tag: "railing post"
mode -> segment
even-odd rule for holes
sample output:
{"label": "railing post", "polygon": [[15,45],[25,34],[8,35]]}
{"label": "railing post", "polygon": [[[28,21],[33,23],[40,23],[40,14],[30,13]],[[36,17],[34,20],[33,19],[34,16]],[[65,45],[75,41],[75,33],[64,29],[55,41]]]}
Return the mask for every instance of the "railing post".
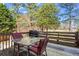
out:
{"label": "railing post", "polygon": [[76,42],[75,42],[78,47],[79,45],[79,32],[76,32],[75,34],[75,38]]}
{"label": "railing post", "polygon": [[58,34],[57,43],[59,43],[59,32],[56,34]]}

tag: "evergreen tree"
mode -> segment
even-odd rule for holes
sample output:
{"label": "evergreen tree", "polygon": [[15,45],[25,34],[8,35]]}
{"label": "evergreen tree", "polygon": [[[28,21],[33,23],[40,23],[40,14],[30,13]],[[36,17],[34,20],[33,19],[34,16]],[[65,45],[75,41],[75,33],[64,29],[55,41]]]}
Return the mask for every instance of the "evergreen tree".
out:
{"label": "evergreen tree", "polygon": [[12,14],[10,12],[6,7],[4,4],[0,4],[0,33],[9,33],[13,32],[13,30],[15,27],[15,19],[14,19]]}

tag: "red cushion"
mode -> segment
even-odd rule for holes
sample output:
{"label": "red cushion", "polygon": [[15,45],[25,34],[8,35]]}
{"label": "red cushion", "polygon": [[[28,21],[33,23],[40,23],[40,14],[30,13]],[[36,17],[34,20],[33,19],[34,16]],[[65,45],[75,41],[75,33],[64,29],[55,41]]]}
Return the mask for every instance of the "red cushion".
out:
{"label": "red cushion", "polygon": [[37,49],[39,48],[31,47],[28,49],[31,50],[33,52],[38,53],[38,50]]}
{"label": "red cushion", "polygon": [[39,47],[37,46],[39,45],[36,44],[32,45],[32,47]]}

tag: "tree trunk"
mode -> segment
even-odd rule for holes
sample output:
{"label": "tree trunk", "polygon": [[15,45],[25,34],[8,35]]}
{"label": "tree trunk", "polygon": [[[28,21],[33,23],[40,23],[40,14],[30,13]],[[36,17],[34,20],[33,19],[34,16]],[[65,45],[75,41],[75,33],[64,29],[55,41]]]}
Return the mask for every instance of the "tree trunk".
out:
{"label": "tree trunk", "polygon": [[71,31],[71,19],[69,22],[69,31]]}

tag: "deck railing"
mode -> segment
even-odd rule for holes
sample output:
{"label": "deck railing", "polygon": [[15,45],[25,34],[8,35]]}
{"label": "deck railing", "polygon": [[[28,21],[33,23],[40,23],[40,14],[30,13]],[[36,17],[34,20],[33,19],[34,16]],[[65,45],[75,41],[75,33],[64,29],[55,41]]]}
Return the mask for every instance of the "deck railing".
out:
{"label": "deck railing", "polygon": [[3,50],[8,48],[11,47],[11,41],[10,37],[11,39],[11,34],[0,34],[0,50]]}
{"label": "deck railing", "polygon": [[[3,34],[0,33],[0,50],[3,50],[11,47],[15,45],[14,44],[12,41],[12,37],[11,33],[9,34],[5,34],[1,33]],[[21,32],[22,34],[26,34],[28,32]]]}
{"label": "deck railing", "polygon": [[[73,42],[73,45],[78,45],[79,47],[79,33],[77,32],[48,32],[49,42],[51,42],[55,41],[57,43],[63,42],[67,42],[71,44],[71,46]],[[11,40],[12,38],[11,34],[0,34],[0,50],[3,50],[9,48],[13,46],[13,44]],[[40,37],[45,37],[46,36],[46,32],[41,32]],[[22,34],[26,34],[28,32],[21,32]]]}
{"label": "deck railing", "polygon": [[46,33],[49,39],[49,42],[58,43],[65,44],[69,45],[68,44],[73,46],[77,46],[75,45],[79,46],[79,33],[77,32],[46,32],[48,33],[44,32],[40,35],[42,37],[46,36]]}

